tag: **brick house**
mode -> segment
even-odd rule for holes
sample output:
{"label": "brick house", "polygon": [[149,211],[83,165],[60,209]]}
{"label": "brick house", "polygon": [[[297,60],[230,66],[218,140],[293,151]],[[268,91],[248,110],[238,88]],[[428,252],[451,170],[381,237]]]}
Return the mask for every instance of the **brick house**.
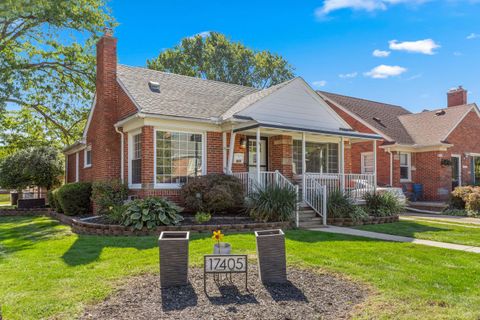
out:
{"label": "brick house", "polygon": [[[378,184],[399,187],[411,191],[413,183],[423,184],[424,200],[445,200],[455,186],[480,183],[480,143],[477,138],[480,134],[480,113],[476,104],[467,104],[467,91],[460,87],[447,92],[447,108],[417,113],[411,113],[403,107],[320,91],[319,95],[355,130],[366,133],[377,133],[383,137],[377,146],[377,174]],[[357,142],[351,149],[351,170],[358,172],[370,172],[372,168],[372,145]]]}
{"label": "brick house", "polygon": [[363,188],[375,188],[375,170],[362,176],[343,175],[346,169],[350,172],[349,148],[351,143],[363,143],[373,145],[381,138],[378,134],[357,132],[332,109],[302,78],[296,78],[263,90],[248,87],[117,64],[116,46],[118,41],[107,31],[97,44],[97,73],[95,98],[88,119],[82,140],[64,150],[66,157],[66,182],[119,179],[128,184],[131,193],[140,197],[155,195],[179,201],[179,187],[191,177],[212,173],[234,174],[247,183],[252,179],[258,183],[274,177],[288,184],[297,179],[305,184],[307,174],[315,175],[311,187],[324,179],[332,186],[354,189],[361,184]]}

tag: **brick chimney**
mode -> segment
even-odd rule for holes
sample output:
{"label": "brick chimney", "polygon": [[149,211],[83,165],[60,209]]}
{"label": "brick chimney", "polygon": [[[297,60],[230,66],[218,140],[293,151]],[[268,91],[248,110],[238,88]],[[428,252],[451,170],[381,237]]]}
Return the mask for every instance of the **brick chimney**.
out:
{"label": "brick chimney", "polygon": [[447,92],[447,107],[451,107],[468,104],[467,103],[467,90],[466,90],[461,86],[457,87],[459,88],[452,89]]}
{"label": "brick chimney", "polygon": [[92,120],[87,133],[87,144],[91,145],[92,149],[92,158],[91,177],[93,181],[112,179],[118,179],[120,176],[120,135],[115,131],[114,124],[118,121],[117,108],[117,100],[118,91],[116,79],[117,65],[117,39],[113,37],[113,31],[109,28],[105,28],[105,33],[99,40],[96,46],[97,51],[96,58],[96,103]]}

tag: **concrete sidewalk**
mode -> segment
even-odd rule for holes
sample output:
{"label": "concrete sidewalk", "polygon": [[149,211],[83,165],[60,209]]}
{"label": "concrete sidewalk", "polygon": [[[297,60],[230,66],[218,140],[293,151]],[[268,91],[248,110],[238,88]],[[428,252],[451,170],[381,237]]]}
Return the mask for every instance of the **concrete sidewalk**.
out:
{"label": "concrete sidewalk", "polygon": [[309,229],[309,230],[316,231],[349,235],[363,237],[388,241],[401,242],[405,242],[435,247],[454,250],[476,253],[480,253],[480,247],[469,246],[435,241],[418,239],[407,237],[392,235],[381,233],[360,230],[349,228],[342,227],[328,226],[330,227]]}
{"label": "concrete sidewalk", "polygon": [[444,221],[459,223],[463,223],[470,224],[480,225],[480,220],[479,218],[475,218],[460,216],[441,215],[435,214],[424,214],[408,213],[404,213],[399,216],[401,217],[417,219],[433,220]]}

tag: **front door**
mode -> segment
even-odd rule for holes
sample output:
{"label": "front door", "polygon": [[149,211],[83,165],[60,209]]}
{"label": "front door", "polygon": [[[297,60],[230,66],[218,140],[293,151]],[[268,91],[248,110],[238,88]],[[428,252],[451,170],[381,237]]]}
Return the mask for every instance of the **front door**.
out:
{"label": "front door", "polygon": [[[256,153],[257,146],[256,143],[256,138],[251,137],[247,139],[248,151],[248,164],[249,172],[257,172]],[[260,143],[260,171],[267,171],[267,138],[261,138]]]}
{"label": "front door", "polygon": [[452,190],[453,190],[461,184],[460,167],[461,166],[460,161],[460,156],[452,156],[451,160],[452,176]]}

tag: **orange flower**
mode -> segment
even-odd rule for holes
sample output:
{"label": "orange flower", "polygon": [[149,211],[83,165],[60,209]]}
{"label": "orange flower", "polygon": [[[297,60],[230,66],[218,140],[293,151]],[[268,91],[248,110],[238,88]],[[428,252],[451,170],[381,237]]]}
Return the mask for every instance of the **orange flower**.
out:
{"label": "orange flower", "polygon": [[224,235],[221,232],[221,230],[218,230],[213,232],[212,239],[219,242],[223,239]]}

